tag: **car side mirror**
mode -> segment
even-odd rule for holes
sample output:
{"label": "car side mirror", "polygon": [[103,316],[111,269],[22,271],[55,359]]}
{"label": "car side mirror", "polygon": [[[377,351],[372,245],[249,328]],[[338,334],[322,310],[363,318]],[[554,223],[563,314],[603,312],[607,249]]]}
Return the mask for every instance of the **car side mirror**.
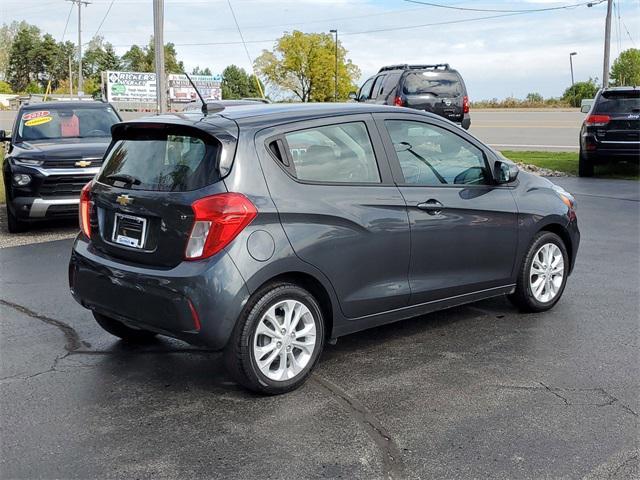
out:
{"label": "car side mirror", "polygon": [[588,113],[590,109],[591,106],[589,105],[582,105],[580,111],[583,113]]}
{"label": "car side mirror", "polygon": [[353,92],[349,92],[348,97],[351,100],[357,101],[357,93],[352,91]]}
{"label": "car side mirror", "polygon": [[517,165],[501,161],[495,161],[495,179],[498,184],[503,184],[510,183],[516,180],[519,172]]}
{"label": "car side mirror", "polygon": [[7,133],[5,130],[0,130],[0,142],[6,142],[11,140],[11,137]]}

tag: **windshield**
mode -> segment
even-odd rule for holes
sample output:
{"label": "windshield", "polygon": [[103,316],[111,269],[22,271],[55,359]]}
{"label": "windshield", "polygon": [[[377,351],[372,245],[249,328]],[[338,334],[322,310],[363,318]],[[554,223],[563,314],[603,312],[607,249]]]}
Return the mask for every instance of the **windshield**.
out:
{"label": "windshield", "polygon": [[434,96],[449,97],[458,97],[462,95],[462,87],[458,77],[455,73],[449,73],[429,71],[410,73],[405,77],[403,88],[403,93],[407,95],[430,94]]}
{"label": "windshield", "polygon": [[128,139],[118,141],[107,156],[102,169],[98,176],[98,181],[104,184],[138,190],[167,191],[189,191],[198,189],[211,184],[219,179],[216,166],[220,145],[215,143],[207,143],[199,138],[182,135],[164,135],[160,138]]}
{"label": "windshield", "polygon": [[120,121],[111,107],[89,108],[59,108],[47,110],[44,106],[42,109],[24,111],[22,115],[18,129],[18,139],[25,141],[30,141],[67,138],[111,137],[111,126]]}
{"label": "windshield", "polygon": [[640,112],[640,90],[630,90],[628,91],[613,91],[603,92],[595,108],[594,113],[612,113],[616,114],[621,113],[636,113]]}

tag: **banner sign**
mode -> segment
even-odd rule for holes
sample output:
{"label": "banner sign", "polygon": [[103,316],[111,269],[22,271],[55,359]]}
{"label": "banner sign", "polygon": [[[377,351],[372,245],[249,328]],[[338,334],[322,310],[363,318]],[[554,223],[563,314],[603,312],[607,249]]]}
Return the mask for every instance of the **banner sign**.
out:
{"label": "banner sign", "polygon": [[[146,102],[151,103],[156,102],[156,77],[155,73],[107,71],[103,73],[103,88],[108,102]],[[198,100],[198,96],[184,74],[169,74],[167,83],[170,102],[189,102]],[[218,100],[222,99],[221,88],[221,75],[194,75],[190,76],[203,97],[207,100]]]}
{"label": "banner sign", "polygon": [[156,102],[156,77],[155,73],[126,72],[107,71],[103,77],[105,80],[106,97],[108,102]]}
{"label": "banner sign", "polygon": [[[186,76],[181,74],[170,74],[168,77],[169,98],[171,102],[189,102],[199,100],[196,92],[189,82]],[[200,93],[205,100],[222,100],[221,89],[221,75],[190,75],[191,79],[198,89]]]}

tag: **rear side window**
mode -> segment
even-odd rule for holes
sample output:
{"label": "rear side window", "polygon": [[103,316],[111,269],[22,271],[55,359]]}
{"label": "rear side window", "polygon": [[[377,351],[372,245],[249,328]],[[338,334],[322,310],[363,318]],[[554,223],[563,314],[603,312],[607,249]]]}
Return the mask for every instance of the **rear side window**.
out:
{"label": "rear side window", "polygon": [[358,101],[364,101],[369,99],[370,97],[371,89],[374,78],[370,78],[363,84],[358,94]]}
{"label": "rear side window", "polygon": [[371,141],[365,124],[361,122],[354,122],[335,125],[325,126],[294,132],[285,135],[286,140],[293,163],[294,174],[299,180],[334,183],[380,183],[380,176]]}
{"label": "rear side window", "polygon": [[429,94],[435,96],[458,97],[463,95],[463,89],[459,78],[456,73],[437,71],[425,71],[408,73],[404,79],[403,88],[403,94],[410,95]]}
{"label": "rear side window", "polygon": [[372,87],[371,94],[371,98],[375,99],[379,95],[379,91],[384,80],[385,76],[386,75],[377,76]]}
{"label": "rear side window", "polygon": [[640,90],[631,90],[629,91],[611,91],[603,92],[595,106],[594,113],[616,113],[636,113],[640,112]]}
{"label": "rear side window", "polygon": [[107,185],[122,186],[137,190],[165,191],[170,192],[195,190],[211,184],[219,179],[216,167],[216,162],[220,149],[219,144],[191,136],[183,135],[165,135],[155,138],[137,138],[119,140],[110,151],[97,180]]}

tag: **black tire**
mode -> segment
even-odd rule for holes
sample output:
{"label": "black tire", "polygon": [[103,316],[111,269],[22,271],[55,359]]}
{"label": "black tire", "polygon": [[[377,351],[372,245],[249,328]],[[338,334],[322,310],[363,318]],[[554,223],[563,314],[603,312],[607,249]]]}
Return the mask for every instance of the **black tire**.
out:
{"label": "black tire", "polygon": [[[570,265],[566,247],[562,239],[557,235],[551,232],[542,231],[535,236],[528,250],[524,257],[518,273],[516,288],[515,292],[508,297],[521,311],[528,312],[541,312],[551,309],[561,298],[565,288],[567,280]],[[531,288],[530,279],[530,271],[536,252],[544,245],[549,243],[555,244],[559,249],[562,254],[564,265],[564,272],[561,285],[556,294],[550,301],[542,302],[535,298]]]}
{"label": "black tire", "polygon": [[7,228],[9,233],[20,233],[24,232],[28,230],[28,224],[25,222],[19,220],[10,210],[9,206],[6,204],[7,224]]}
{"label": "black tire", "polygon": [[594,174],[594,166],[592,162],[588,161],[587,157],[583,153],[580,149],[579,160],[579,177],[592,177]]}
{"label": "black tire", "polygon": [[[283,394],[298,388],[306,381],[319,359],[324,345],[324,320],[321,308],[315,298],[306,290],[296,285],[289,283],[280,282],[265,286],[253,295],[239,318],[231,338],[224,351],[225,364],[228,371],[235,379],[239,383],[246,388],[255,392],[271,395]],[[314,349],[306,366],[293,378],[286,380],[274,380],[269,378],[261,372],[254,355],[253,344],[255,333],[260,321],[267,310],[283,300],[295,300],[307,307],[312,315],[316,331],[315,344]]]}
{"label": "black tire", "polygon": [[124,341],[132,343],[145,343],[151,341],[156,335],[156,333],[145,330],[131,328],[119,321],[101,314],[94,312],[92,313],[97,323],[106,331],[111,334],[120,338]]}

